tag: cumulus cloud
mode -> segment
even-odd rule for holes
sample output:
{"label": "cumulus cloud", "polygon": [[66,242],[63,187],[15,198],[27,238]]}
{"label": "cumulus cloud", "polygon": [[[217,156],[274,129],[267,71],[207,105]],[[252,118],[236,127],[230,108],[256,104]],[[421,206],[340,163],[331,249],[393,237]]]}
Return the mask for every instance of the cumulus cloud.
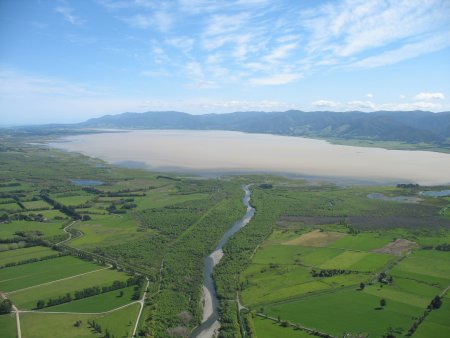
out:
{"label": "cumulus cloud", "polygon": [[304,76],[301,74],[283,73],[285,74],[276,74],[271,76],[255,78],[250,79],[250,84],[255,85],[282,85],[290,83],[302,78]]}
{"label": "cumulus cloud", "polygon": [[438,100],[443,100],[445,99],[445,95],[443,93],[439,92],[433,92],[435,93],[427,92],[421,92],[414,96],[414,99],[419,101]]}
{"label": "cumulus cloud", "polygon": [[312,107],[313,106],[324,108],[336,107],[340,104],[339,103],[334,101],[328,100],[318,100],[311,103]]}

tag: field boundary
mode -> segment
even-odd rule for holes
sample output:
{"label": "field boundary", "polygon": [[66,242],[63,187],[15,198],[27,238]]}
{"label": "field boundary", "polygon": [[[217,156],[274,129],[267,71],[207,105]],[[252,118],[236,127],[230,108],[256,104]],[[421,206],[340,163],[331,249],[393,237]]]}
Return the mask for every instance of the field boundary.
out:
{"label": "field boundary", "polygon": [[[295,329],[302,330],[312,334],[319,334],[321,338],[322,337],[335,338],[339,338],[339,337],[331,335],[331,334],[320,331],[316,329],[309,328],[302,325],[293,323],[287,322],[289,326]],[[275,322],[280,322],[278,318],[272,317],[262,313],[256,313],[257,316],[274,321]]]}
{"label": "field boundary", "polygon": [[112,266],[108,264],[108,266],[104,268],[99,269],[83,273],[71,276],[56,280],[44,283],[39,284],[24,288],[5,293],[7,295],[15,293],[34,288],[39,287],[45,285],[51,284],[62,281],[70,279],[89,274],[97,272],[108,269],[110,269]]}

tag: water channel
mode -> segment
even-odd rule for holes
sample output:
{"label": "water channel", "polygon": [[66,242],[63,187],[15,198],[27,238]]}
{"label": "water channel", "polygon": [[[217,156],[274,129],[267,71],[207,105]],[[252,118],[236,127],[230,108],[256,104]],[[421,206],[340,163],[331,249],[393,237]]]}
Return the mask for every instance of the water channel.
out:
{"label": "water channel", "polygon": [[243,185],[243,189],[245,193],[243,200],[243,204],[248,208],[243,218],[235,222],[227,232],[223,236],[213,252],[205,258],[203,276],[204,281],[203,290],[204,298],[203,317],[201,325],[195,329],[191,335],[191,338],[210,338],[216,336],[217,333],[220,327],[218,312],[218,300],[212,275],[214,268],[220,261],[223,256],[223,247],[232,235],[233,235],[245,226],[252,218],[255,212],[255,210],[250,204],[251,193],[248,185]]}

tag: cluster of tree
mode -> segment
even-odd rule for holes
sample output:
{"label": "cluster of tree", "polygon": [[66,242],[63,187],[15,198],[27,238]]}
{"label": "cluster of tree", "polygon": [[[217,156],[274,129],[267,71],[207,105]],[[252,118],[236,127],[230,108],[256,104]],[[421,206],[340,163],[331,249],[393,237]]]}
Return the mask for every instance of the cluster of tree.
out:
{"label": "cluster of tree", "polygon": [[8,214],[6,213],[4,213],[0,215],[0,223],[8,223],[10,220],[10,218]]}
{"label": "cluster of tree", "polygon": [[57,298],[51,298],[46,302],[43,300],[38,300],[36,307],[38,309],[45,307],[53,306],[85,298],[95,296],[99,294],[113,291],[124,288],[128,286],[136,285],[134,297],[137,292],[137,299],[139,299],[140,291],[140,287],[143,283],[144,280],[142,276],[134,276],[129,278],[126,282],[117,280],[113,282],[111,286],[102,286],[104,287],[96,286],[90,287],[75,291],[73,297],[70,293],[66,293],[66,294]]}
{"label": "cluster of tree", "polygon": [[[158,239],[166,242],[158,245],[162,252],[156,252],[157,256],[164,256],[161,278],[161,291],[154,299],[158,306],[157,311],[152,312],[147,319],[144,331],[156,336],[167,337],[167,328],[186,327],[192,328],[198,324],[201,318],[201,310],[199,306],[201,299],[202,274],[198,272],[203,270],[205,257],[209,254],[226,231],[233,223],[244,215],[245,210],[242,204],[243,191],[236,183],[218,180],[183,180],[176,182],[178,190],[177,194],[189,194],[201,191],[205,193],[205,197],[200,200],[193,200],[176,204],[176,208],[159,208],[154,212],[140,213],[139,218],[145,217],[145,223],[149,227],[161,228]],[[185,325],[178,315],[181,311],[190,310],[194,319],[191,323]],[[149,257],[155,253],[155,249],[150,249],[149,253],[144,253]],[[156,275],[159,281],[159,265]],[[167,229],[164,229],[163,225],[167,225]],[[239,331],[239,323],[236,327]]]}
{"label": "cluster of tree", "polygon": [[318,270],[312,269],[310,272],[311,276],[314,277],[332,277],[336,275],[345,275],[354,273],[358,273],[358,271],[347,270],[343,269],[328,269]]}
{"label": "cluster of tree", "polygon": [[417,318],[409,329],[407,334],[405,335],[408,336],[412,336],[417,329],[420,325],[431,312],[432,310],[436,310],[440,308],[442,305],[442,300],[440,296],[436,295],[432,300],[428,306],[426,310],[421,316]]}
{"label": "cluster of tree", "polygon": [[134,198],[129,198],[125,199],[121,199],[116,201],[113,201],[107,209],[108,212],[112,213],[121,214],[126,213],[126,210],[129,210],[137,207],[137,204],[132,202],[134,202]]}
{"label": "cluster of tree", "polygon": [[26,264],[33,263],[40,261],[42,261],[57,258],[66,255],[68,255],[64,253],[57,253],[59,254],[50,255],[42,257],[36,258],[32,258],[15,262],[9,262],[2,266],[0,266],[0,269],[14,266]]}
{"label": "cluster of tree", "polygon": [[40,237],[44,235],[44,234],[42,231],[38,230],[20,230],[22,231],[17,231],[13,234],[16,236],[23,237],[23,238],[36,237]]}
{"label": "cluster of tree", "polygon": [[[96,320],[88,320],[87,322],[88,324],[96,333],[101,334],[103,333],[103,330],[100,324],[96,322],[94,321]],[[105,329],[104,334],[102,337],[103,338],[114,338],[116,337],[107,330],[109,329]]]}
{"label": "cluster of tree", "polygon": [[410,184],[398,184],[396,185],[398,189],[399,188],[414,189],[416,189],[420,187],[420,185],[418,184],[408,183]]}
{"label": "cluster of tree", "polygon": [[3,299],[0,303],[0,315],[3,314],[7,314],[11,312],[12,310],[12,302],[8,299]]}
{"label": "cluster of tree", "polygon": [[18,182],[8,182],[6,183],[0,183],[0,187],[11,187],[20,186],[20,183]]}
{"label": "cluster of tree", "polygon": [[[252,195],[251,202],[257,211],[254,216],[251,222],[234,235],[223,248],[224,254],[223,258],[214,271],[214,278],[219,299],[219,314],[222,326],[221,325],[219,337],[237,337],[239,338],[243,336],[239,329],[239,319],[235,305],[236,293],[242,286],[236,276],[246,268],[250,262],[250,258],[259,244],[271,233],[274,224],[284,210],[289,200],[281,200],[279,204],[273,197],[274,195],[265,189],[258,188],[252,190]],[[242,325],[243,329],[247,329],[246,325]]]}
{"label": "cluster of tree", "polygon": [[55,210],[56,209],[75,220],[78,220],[82,218],[82,217],[74,208],[70,206],[66,206],[58,202],[50,197],[46,194],[45,193],[41,193],[40,197],[46,202],[53,206]]}
{"label": "cluster of tree", "polygon": [[442,243],[444,244],[440,244],[436,246],[435,245],[435,250],[444,251],[450,251],[450,243]]}
{"label": "cluster of tree", "polygon": [[393,277],[391,275],[387,275],[385,272],[381,272],[377,277],[377,281],[383,284],[392,284],[393,282]]}
{"label": "cluster of tree", "polygon": [[356,228],[349,224],[346,225],[346,226],[348,230],[347,231],[348,233],[352,235],[356,235],[360,233],[360,230],[356,229]]}
{"label": "cluster of tree", "polygon": [[0,217],[0,222],[5,223],[16,220],[32,221],[37,222],[45,222],[46,218],[41,214],[28,214],[18,213],[9,215],[8,213],[3,213]]}
{"label": "cluster of tree", "polygon": [[45,302],[44,300],[38,300],[36,306],[37,309],[41,309],[45,307],[49,307],[65,303],[70,302],[73,300],[73,299],[70,293],[66,293],[66,294],[57,298],[52,298],[48,299],[46,303]]}
{"label": "cluster of tree", "polygon": [[20,196],[14,195],[12,197],[15,201],[20,207],[22,209],[26,209],[26,208],[21,201],[19,197]]}
{"label": "cluster of tree", "polygon": [[248,337],[253,338],[251,337],[256,337],[256,330],[254,326],[252,318],[253,318],[253,313],[249,311],[248,312],[244,311],[241,311],[241,315],[243,328]]}
{"label": "cluster of tree", "polygon": [[439,309],[440,308],[442,304],[442,300],[440,296],[436,295],[428,306],[427,308],[431,310]]}

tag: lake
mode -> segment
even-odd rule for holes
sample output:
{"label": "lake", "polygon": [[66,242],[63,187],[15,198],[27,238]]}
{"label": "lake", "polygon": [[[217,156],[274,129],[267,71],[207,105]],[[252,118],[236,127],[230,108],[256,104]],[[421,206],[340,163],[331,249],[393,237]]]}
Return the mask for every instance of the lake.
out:
{"label": "lake", "polygon": [[70,151],[74,151],[105,160],[111,163],[137,163],[151,170],[195,172],[200,173],[274,173],[301,176],[326,177],[386,183],[413,182],[425,185],[450,184],[450,154],[422,151],[388,150],[379,148],[359,147],[332,144],[322,140],[264,134],[252,134],[239,132],[221,131],[151,130],[118,133],[105,133],[71,136],[63,138],[60,142],[53,142],[51,146]]}

